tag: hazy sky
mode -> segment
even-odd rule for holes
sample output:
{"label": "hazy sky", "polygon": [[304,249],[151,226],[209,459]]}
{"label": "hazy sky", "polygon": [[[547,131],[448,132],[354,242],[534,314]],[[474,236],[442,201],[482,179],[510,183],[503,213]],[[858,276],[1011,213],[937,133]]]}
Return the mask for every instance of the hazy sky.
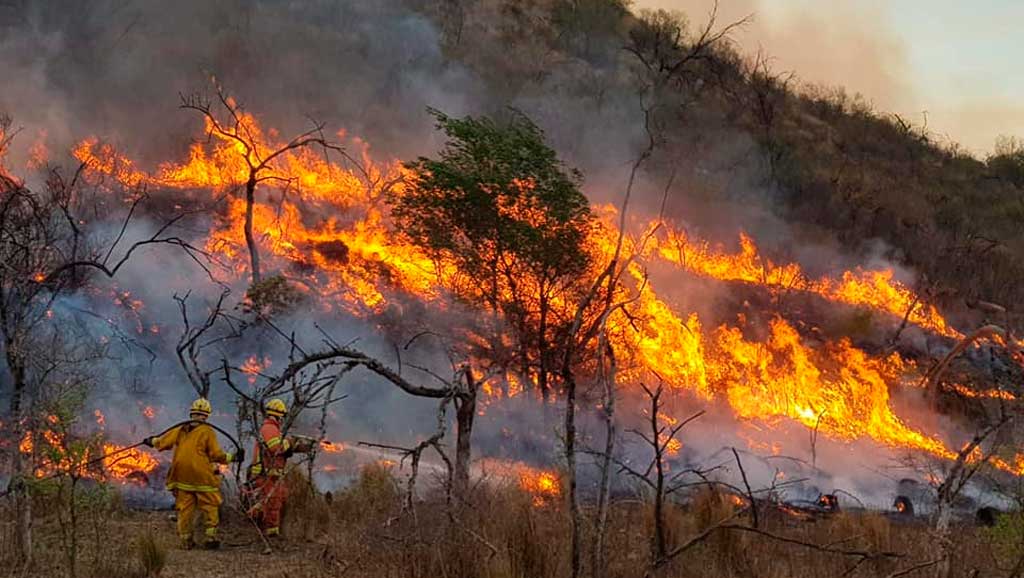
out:
{"label": "hazy sky", "polygon": [[[851,92],[860,92],[880,110],[897,112],[921,124],[927,118],[928,128],[941,138],[956,140],[979,155],[990,151],[998,134],[1024,136],[1024,39],[1024,2],[1017,0],[896,0],[720,0],[719,19],[723,24],[753,13],[754,21],[733,36],[746,53],[761,49],[774,58],[774,69],[795,72],[802,81],[844,86]],[[703,24],[714,0],[634,0],[635,7],[680,10],[695,24]]]}

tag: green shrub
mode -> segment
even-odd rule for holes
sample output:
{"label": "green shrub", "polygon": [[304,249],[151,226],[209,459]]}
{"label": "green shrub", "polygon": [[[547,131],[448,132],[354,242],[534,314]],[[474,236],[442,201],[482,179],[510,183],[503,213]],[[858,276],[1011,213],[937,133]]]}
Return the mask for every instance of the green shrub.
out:
{"label": "green shrub", "polygon": [[1005,562],[1012,562],[1018,559],[1024,549],[1024,515],[1018,512],[999,515],[996,525],[986,530],[987,536],[992,543],[994,552]]}

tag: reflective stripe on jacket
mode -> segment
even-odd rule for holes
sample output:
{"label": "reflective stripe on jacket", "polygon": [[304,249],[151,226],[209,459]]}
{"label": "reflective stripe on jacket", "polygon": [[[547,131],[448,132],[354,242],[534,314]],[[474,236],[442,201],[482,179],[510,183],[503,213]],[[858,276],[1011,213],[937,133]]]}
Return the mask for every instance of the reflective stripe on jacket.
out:
{"label": "reflective stripe on jacket", "polygon": [[154,441],[154,447],[161,451],[173,448],[174,452],[166,484],[167,489],[197,492],[218,492],[220,488],[220,479],[215,474],[215,463],[227,464],[230,458],[220,447],[212,428],[204,424],[187,424],[173,429]]}
{"label": "reflective stripe on jacket", "polygon": [[[264,475],[273,477],[283,475],[287,459],[284,455],[291,447],[289,440],[282,436],[279,419],[268,416],[260,428],[260,435],[261,441],[256,441],[254,449],[254,460],[249,472],[255,476]],[[264,456],[264,447],[266,451]]]}

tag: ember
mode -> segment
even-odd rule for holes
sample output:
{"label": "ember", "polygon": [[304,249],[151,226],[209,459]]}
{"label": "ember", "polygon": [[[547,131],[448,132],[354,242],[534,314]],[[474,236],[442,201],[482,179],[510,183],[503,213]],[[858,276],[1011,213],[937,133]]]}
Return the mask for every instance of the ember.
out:
{"label": "ember", "polygon": [[910,499],[905,496],[901,495],[896,497],[893,506],[897,514],[905,516],[914,516],[914,506]]}
{"label": "ember", "polygon": [[840,512],[840,506],[838,498],[835,494],[823,494],[818,498],[818,503],[821,508],[828,512]]}

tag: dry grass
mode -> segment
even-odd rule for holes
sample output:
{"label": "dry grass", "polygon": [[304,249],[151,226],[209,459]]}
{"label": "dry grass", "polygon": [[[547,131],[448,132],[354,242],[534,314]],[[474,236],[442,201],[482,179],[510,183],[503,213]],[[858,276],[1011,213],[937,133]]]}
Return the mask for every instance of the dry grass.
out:
{"label": "dry grass", "polygon": [[[168,512],[110,512],[100,540],[90,537],[91,525],[83,524],[82,576],[239,577],[307,578],[345,575],[358,578],[398,577],[561,578],[569,573],[569,522],[565,503],[551,503],[539,508],[517,487],[478,486],[465,501],[446,502],[444,494],[428,494],[411,509],[405,508],[402,493],[386,467],[369,466],[352,486],[329,499],[312,491],[301,476],[288,480],[294,493],[286,518],[286,534],[271,556],[261,556],[261,544],[249,523],[225,510],[223,533],[226,548],[217,552],[178,550],[175,545],[173,520]],[[778,536],[839,549],[869,552],[892,551],[902,553],[902,559],[866,559],[828,553],[741,531],[719,531],[659,571],[658,578],[723,578],[740,576],[822,578],[844,575],[863,578],[881,577],[935,557],[930,531],[922,523],[902,524],[876,513],[846,512],[828,517],[801,520],[783,512],[764,511],[761,528]],[[625,501],[614,504],[609,521],[609,554],[605,575],[609,578],[640,578],[650,566],[653,519],[649,503]],[[665,516],[669,549],[732,515],[737,507],[727,495],[702,491],[683,504],[668,505]],[[991,543],[992,531],[966,526],[957,530],[954,576],[998,574],[1008,557]],[[38,559],[28,575],[62,576],[62,561],[54,520],[50,515],[37,521]],[[7,545],[14,538],[6,525],[0,525],[0,537]],[[582,543],[589,545],[594,529],[587,526]],[[733,522],[750,523],[743,514]]]}
{"label": "dry grass", "polygon": [[138,557],[145,575],[148,578],[157,578],[162,572],[166,564],[168,552],[167,548],[156,540],[152,532],[147,532],[140,537],[138,544]]}

